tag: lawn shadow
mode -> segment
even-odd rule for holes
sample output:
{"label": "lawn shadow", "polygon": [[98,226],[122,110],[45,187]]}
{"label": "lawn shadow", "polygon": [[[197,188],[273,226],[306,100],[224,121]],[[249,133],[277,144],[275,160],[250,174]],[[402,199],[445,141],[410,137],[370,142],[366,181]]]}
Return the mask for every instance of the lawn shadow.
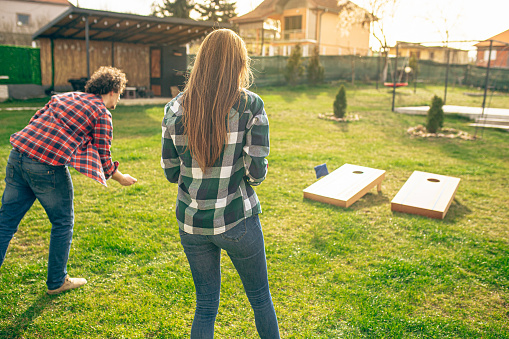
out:
{"label": "lawn shadow", "polygon": [[311,100],[315,100],[317,99],[317,95],[316,92],[307,91],[305,94],[307,95],[305,96]]}
{"label": "lawn shadow", "polygon": [[388,196],[386,196],[383,192],[371,193],[373,192],[369,192],[366,194],[353,204],[353,205],[349,207],[354,210],[358,210],[367,208],[375,206],[384,205],[390,203],[390,200]]}
{"label": "lawn shadow", "polygon": [[0,330],[0,338],[13,339],[18,339],[23,338],[21,335],[30,325],[36,319],[40,316],[42,312],[53,304],[54,297],[49,296],[44,294],[32,303],[32,305],[21,314],[15,317],[11,324],[5,328]]}
{"label": "lawn shadow", "polygon": [[347,122],[337,122],[336,124],[341,131],[341,132],[346,133],[350,132],[349,131],[349,123]]}
{"label": "lawn shadow", "polygon": [[445,222],[450,223],[455,223],[459,220],[472,213],[472,210],[465,205],[464,205],[459,201],[455,198],[452,202],[446,215],[444,219]]}

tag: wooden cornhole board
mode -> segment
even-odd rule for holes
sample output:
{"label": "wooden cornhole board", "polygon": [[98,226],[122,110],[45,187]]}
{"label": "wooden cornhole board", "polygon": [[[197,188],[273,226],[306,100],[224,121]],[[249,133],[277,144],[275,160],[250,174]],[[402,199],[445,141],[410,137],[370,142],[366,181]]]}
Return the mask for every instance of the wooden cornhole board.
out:
{"label": "wooden cornhole board", "polygon": [[454,198],[460,179],[452,177],[417,171],[415,170],[393,199],[391,203],[391,210],[401,212],[426,216],[431,218],[442,219],[444,218]]}
{"label": "wooden cornhole board", "polygon": [[376,185],[378,190],[381,191],[381,183],[385,177],[385,171],[366,167],[348,164],[345,164],[334,171],[308,187],[303,192],[305,198],[338,206],[344,207],[348,207],[358,200],[368,192]]}

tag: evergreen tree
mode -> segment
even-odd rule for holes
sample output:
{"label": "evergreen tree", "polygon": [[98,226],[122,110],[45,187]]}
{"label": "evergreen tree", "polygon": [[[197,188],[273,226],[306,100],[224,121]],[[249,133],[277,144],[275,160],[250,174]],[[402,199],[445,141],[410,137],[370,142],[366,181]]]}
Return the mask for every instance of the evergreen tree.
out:
{"label": "evergreen tree", "polygon": [[345,89],[343,85],[342,84],[336,96],[335,100],[333,104],[334,115],[338,118],[344,118],[344,117],[346,113],[347,104],[346,93]]}
{"label": "evergreen tree", "polygon": [[191,10],[195,9],[195,6],[192,0],[163,0],[163,3],[159,5],[160,4],[152,3],[152,15],[160,17],[173,17],[189,19]]}
{"label": "evergreen tree", "polygon": [[289,58],[286,66],[284,70],[284,75],[287,82],[292,86],[296,85],[303,74],[305,69],[303,64],[301,47],[298,43],[293,49]]}
{"label": "evergreen tree", "polygon": [[413,68],[412,69],[413,78],[416,79],[417,76],[419,72],[419,66],[417,57],[415,55],[411,55],[409,61],[409,67]]}
{"label": "evergreen tree", "polygon": [[313,84],[313,85],[319,83],[323,82],[324,78],[324,67],[320,64],[319,55],[319,51],[318,46],[315,46],[313,50],[313,54],[309,60],[307,67],[307,73],[308,83]]}
{"label": "evergreen tree", "polygon": [[204,0],[203,3],[198,3],[196,6],[196,10],[200,15],[202,19],[206,21],[221,22],[228,23],[229,19],[236,16],[236,3],[228,0]]}
{"label": "evergreen tree", "polygon": [[436,133],[439,129],[443,127],[444,118],[443,103],[442,99],[435,95],[432,100],[431,106],[427,114],[426,124],[426,128],[429,133]]}

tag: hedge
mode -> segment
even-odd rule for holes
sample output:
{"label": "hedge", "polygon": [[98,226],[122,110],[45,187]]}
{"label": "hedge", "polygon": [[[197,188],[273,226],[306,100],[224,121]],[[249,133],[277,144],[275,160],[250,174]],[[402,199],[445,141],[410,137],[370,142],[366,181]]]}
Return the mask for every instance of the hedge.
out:
{"label": "hedge", "polygon": [[40,52],[39,48],[34,48],[23,46],[12,46],[0,45],[0,76],[8,76],[10,79],[0,79],[0,84],[34,84],[41,85],[41,80]]}

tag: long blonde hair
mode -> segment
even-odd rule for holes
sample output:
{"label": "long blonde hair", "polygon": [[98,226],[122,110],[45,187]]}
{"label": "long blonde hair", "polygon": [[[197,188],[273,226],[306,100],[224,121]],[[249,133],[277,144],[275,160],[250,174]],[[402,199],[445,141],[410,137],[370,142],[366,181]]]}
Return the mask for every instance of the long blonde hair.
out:
{"label": "long blonde hair", "polygon": [[234,32],[228,29],[218,29],[207,35],[200,47],[195,60],[194,65],[184,90],[183,99],[184,114],[183,119],[184,131],[188,138],[188,147],[193,157],[198,163],[202,171],[212,166],[219,157],[227,140],[228,128],[227,117],[234,104],[239,101],[245,89],[249,87],[252,77],[250,66],[250,61],[244,41]]}

